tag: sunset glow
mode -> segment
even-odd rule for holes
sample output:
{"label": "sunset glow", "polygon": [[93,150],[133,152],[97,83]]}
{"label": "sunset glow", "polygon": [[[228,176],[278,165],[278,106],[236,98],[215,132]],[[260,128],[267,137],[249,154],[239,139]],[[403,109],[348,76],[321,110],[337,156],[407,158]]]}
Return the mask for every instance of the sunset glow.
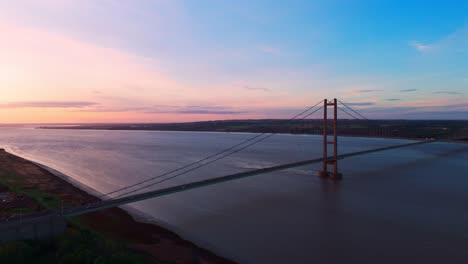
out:
{"label": "sunset glow", "polygon": [[[240,1],[237,5],[221,2],[200,1],[198,5],[191,1],[48,1],[0,1],[0,123],[174,122],[201,120],[259,118],[286,118],[324,98],[337,98],[352,103],[372,118],[405,118],[468,119],[468,21],[459,4],[441,10],[435,5],[423,12],[435,22],[428,31],[423,16],[417,16],[417,8],[410,4],[405,8],[416,13],[411,19],[401,14],[386,14],[389,6],[376,4],[372,7],[383,15],[359,17],[370,7],[358,4],[337,9],[326,3],[293,2],[284,13],[285,6],[261,1],[251,5],[249,1]],[[393,16],[399,17],[393,25],[385,24]],[[428,13],[440,12],[439,21]],[[366,36],[377,33],[372,39]]]}

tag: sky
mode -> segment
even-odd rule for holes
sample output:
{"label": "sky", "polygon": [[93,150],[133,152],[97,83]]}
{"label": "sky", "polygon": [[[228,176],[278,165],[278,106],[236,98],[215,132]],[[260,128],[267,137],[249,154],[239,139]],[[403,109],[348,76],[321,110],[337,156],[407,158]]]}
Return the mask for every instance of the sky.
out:
{"label": "sky", "polygon": [[321,100],[337,98],[355,108],[369,118],[414,119],[468,119],[468,1],[352,1],[347,1],[201,0],[0,0],[0,123],[60,123],[177,122],[209,120],[259,118],[288,118]]}

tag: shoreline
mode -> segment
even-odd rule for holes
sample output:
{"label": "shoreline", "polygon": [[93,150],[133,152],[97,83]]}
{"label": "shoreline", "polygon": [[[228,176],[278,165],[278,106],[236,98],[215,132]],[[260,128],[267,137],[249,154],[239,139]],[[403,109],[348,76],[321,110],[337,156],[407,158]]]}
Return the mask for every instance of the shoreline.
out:
{"label": "shoreline", "polygon": [[[312,136],[323,137],[323,133],[301,133],[279,132],[263,132],[241,131],[224,131],[196,130],[169,130],[129,129],[119,129],[97,128],[88,128],[66,127],[62,127],[58,126],[56,127],[35,127],[32,129],[47,130],[61,130],[84,131],[107,131],[130,132],[141,132],[139,133],[148,132],[166,132],[189,133],[212,133],[219,134],[217,133],[240,134],[272,134],[284,136]],[[415,141],[428,140],[428,138],[407,137],[401,136],[380,136],[366,135],[344,134],[338,137],[343,138],[382,139],[407,140]],[[448,139],[440,139],[441,141],[451,143],[464,143],[468,142],[468,138],[462,137],[464,138]]]}
{"label": "shoreline", "polygon": [[[132,249],[154,259],[156,263],[162,262],[177,263],[202,263],[211,263],[230,264],[234,262],[218,255],[185,239],[165,225],[154,221],[144,221],[152,217],[145,217],[144,213],[132,208],[126,210],[116,207],[77,217],[86,227],[107,237],[123,241]],[[99,192],[75,180],[71,177],[49,166],[24,158],[10,150],[5,150],[0,152],[0,159],[7,160],[8,166],[2,162],[1,166],[15,170],[16,174],[27,182],[33,178],[35,183],[27,187],[45,191],[51,195],[57,196],[66,201],[71,199],[79,202],[99,199]],[[49,188],[49,184],[55,187]]]}
{"label": "shoreline", "polygon": [[[30,162],[39,167],[44,169],[50,173],[63,180],[94,197],[98,198],[105,194],[87,185],[82,183],[71,176],[69,174],[63,173],[61,169],[57,169],[52,167],[52,165],[47,165],[39,161],[35,161],[32,157],[25,157],[28,155],[23,155],[12,150],[7,148],[4,148],[6,152],[10,154],[23,159]],[[155,218],[139,210],[128,205],[120,206],[118,207],[121,208],[133,217],[135,221],[153,225],[160,226],[167,229],[172,232],[177,234],[182,233],[177,228],[169,224]]]}

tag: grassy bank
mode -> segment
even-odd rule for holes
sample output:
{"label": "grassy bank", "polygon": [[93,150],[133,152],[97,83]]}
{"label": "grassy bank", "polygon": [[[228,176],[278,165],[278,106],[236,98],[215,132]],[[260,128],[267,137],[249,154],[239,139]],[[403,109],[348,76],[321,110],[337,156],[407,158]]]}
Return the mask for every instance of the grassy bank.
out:
{"label": "grassy bank", "polygon": [[[64,234],[47,241],[23,241],[8,243],[0,245],[0,263],[169,263],[178,264],[201,263],[224,264],[233,262],[218,256],[183,239],[176,234],[159,226],[135,221],[128,213],[119,208],[109,208],[101,211],[67,219],[67,228]],[[7,202],[12,206],[4,208],[4,213],[1,217],[15,216],[48,210],[61,210],[62,206],[73,207],[95,201],[98,199],[38,166],[26,160],[0,150],[0,186],[0,193],[14,193],[16,197]]]}
{"label": "grassy bank", "polygon": [[[77,218],[67,219],[67,228],[63,234],[55,238],[41,241],[19,241],[0,244],[0,263],[94,263],[138,263],[151,262],[133,250],[129,249],[124,241],[117,241],[107,237],[97,231],[88,227]],[[57,196],[28,186],[25,178],[20,176],[10,169],[0,165],[0,182],[3,186],[0,188],[3,193],[9,193],[15,196],[9,203],[14,203],[14,208],[3,208],[3,216],[17,217],[20,215],[26,216],[29,214],[49,210],[60,210],[63,204],[61,199]]]}
{"label": "grassy bank", "polygon": [[74,263],[85,263],[102,264],[107,263],[111,264],[118,263],[144,263],[142,256],[131,250],[123,243],[118,242],[102,237],[91,231],[83,228],[70,225],[64,234],[58,237],[52,239],[41,241],[22,241],[12,242],[0,245],[0,263],[61,263],[65,264]]}

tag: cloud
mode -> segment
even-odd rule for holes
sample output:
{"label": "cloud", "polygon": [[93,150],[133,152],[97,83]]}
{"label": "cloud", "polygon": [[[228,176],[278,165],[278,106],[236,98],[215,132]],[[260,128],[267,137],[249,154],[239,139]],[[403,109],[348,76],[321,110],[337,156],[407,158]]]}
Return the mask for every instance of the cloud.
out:
{"label": "cloud", "polygon": [[393,106],[389,107],[376,107],[364,108],[359,111],[363,114],[370,118],[387,119],[385,118],[394,119],[461,119],[468,120],[468,100],[464,99],[458,100],[457,101],[444,99],[445,100],[431,101],[421,101],[421,103],[416,103],[412,102],[408,104],[403,104],[397,103]]}
{"label": "cloud", "polygon": [[0,108],[81,108],[93,106],[97,105],[98,104],[94,102],[80,101],[24,101],[22,102],[14,102],[2,104],[0,104]]}
{"label": "cloud", "polygon": [[153,114],[204,114],[227,115],[233,115],[249,113],[249,111],[243,110],[236,110],[230,107],[224,106],[203,106],[193,105],[185,106],[163,105],[156,105],[152,106],[130,107],[98,107],[94,108],[82,109],[76,110],[79,112],[99,112],[103,113],[104,112],[115,113],[119,112]]}
{"label": "cloud", "polygon": [[436,47],[433,45],[424,44],[414,41],[412,41],[408,44],[411,46],[417,50],[417,51],[422,52],[427,52],[434,49]]}
{"label": "cloud", "polygon": [[417,89],[403,89],[405,90],[400,90],[400,92],[413,92],[419,90]]}
{"label": "cloud", "polygon": [[228,115],[243,114],[249,112],[247,111],[239,110],[235,110],[229,107],[223,106],[205,106],[191,105],[193,106],[173,107],[169,107],[169,109],[163,110],[155,110],[160,112],[163,111],[166,113],[185,114],[209,114],[224,115]]}
{"label": "cloud", "polygon": [[418,51],[422,53],[432,52],[433,51],[442,52],[446,55],[451,53],[452,55],[456,54],[458,55],[463,52],[467,52],[468,36],[468,25],[465,25],[446,36],[436,41],[431,44],[424,44],[420,42],[416,41],[410,41],[409,45]]}
{"label": "cloud", "polygon": [[461,53],[465,53],[468,51],[467,47],[468,41],[468,24],[465,25],[443,38],[431,45],[428,50],[435,49],[442,52],[446,56],[450,54],[453,55],[460,56]]}
{"label": "cloud", "polygon": [[396,98],[391,98],[387,99],[384,100],[388,101],[399,101],[402,99]]}
{"label": "cloud", "polygon": [[281,55],[281,51],[271,46],[267,45],[258,45],[257,48],[260,51],[264,53],[267,53],[273,55],[277,55],[275,56]]}
{"label": "cloud", "polygon": [[96,107],[94,108],[90,108],[78,109],[74,112],[100,113],[144,113],[153,109],[149,107]]}
{"label": "cloud", "polygon": [[346,105],[351,106],[372,106],[376,104],[375,102],[347,102]]}
{"label": "cloud", "polygon": [[462,93],[451,91],[436,91],[438,92],[433,92],[433,94],[442,94],[457,95]]}
{"label": "cloud", "polygon": [[264,91],[266,92],[271,90],[268,88],[258,87],[244,86],[243,88],[247,90],[256,91]]}
{"label": "cloud", "polygon": [[367,93],[374,92],[385,91],[382,89],[367,89],[363,90],[359,90],[359,92],[363,93]]}
{"label": "cloud", "polygon": [[174,112],[174,113],[185,114],[211,114],[224,115],[243,114],[248,112],[246,111],[240,111],[222,110],[202,109],[186,109],[184,110],[179,110]]}

